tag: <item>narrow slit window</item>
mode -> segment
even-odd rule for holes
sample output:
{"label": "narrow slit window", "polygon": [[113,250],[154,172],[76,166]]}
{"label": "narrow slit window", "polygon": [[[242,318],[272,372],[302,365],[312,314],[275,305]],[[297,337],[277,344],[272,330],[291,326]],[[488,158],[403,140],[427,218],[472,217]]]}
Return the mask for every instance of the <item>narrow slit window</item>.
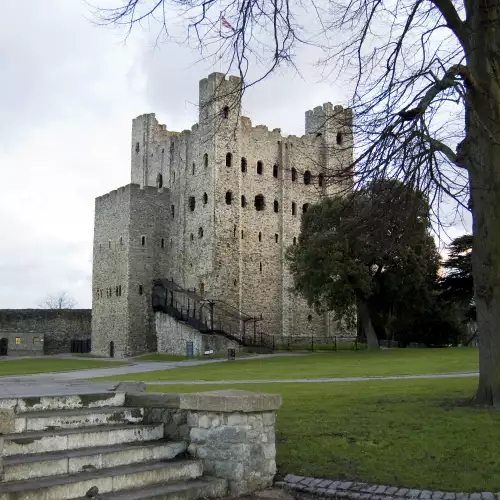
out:
{"label": "narrow slit window", "polygon": [[295,246],[297,242],[297,238],[295,236],[293,239],[293,245]]}
{"label": "narrow slit window", "polygon": [[120,237],[120,246],[123,246],[123,237]]}
{"label": "narrow slit window", "polygon": [[343,141],[343,136],[342,132],[339,131],[336,136],[336,141],[337,145],[342,145]]}
{"label": "narrow slit window", "polygon": [[228,119],[229,115],[229,107],[227,106],[225,106],[222,111],[222,118],[224,119]]}
{"label": "narrow slit window", "polygon": [[262,262],[260,262],[259,266],[260,270],[261,275],[262,273]]}
{"label": "narrow slit window", "polygon": [[323,187],[324,181],[324,176],[321,172],[318,176],[318,185],[319,187]]}
{"label": "narrow slit window", "polygon": [[143,295],[143,286],[141,285],[139,285],[139,295]]}
{"label": "narrow slit window", "polygon": [[207,168],[208,166],[208,155],[206,152],[204,155],[204,167]]}
{"label": "narrow slit window", "polygon": [[164,248],[165,246],[165,242],[164,238],[161,238],[161,248]]}
{"label": "narrow slit window", "polygon": [[247,161],[245,157],[242,157],[241,160],[241,172],[246,173],[247,169]]}
{"label": "narrow slit window", "polygon": [[196,166],[194,161],[192,164],[192,175],[195,175],[195,172]]}
{"label": "narrow slit window", "polygon": [[259,160],[257,163],[257,173],[258,175],[262,175],[263,173],[263,162]]}
{"label": "narrow slit window", "polygon": [[279,212],[279,202],[276,200],[274,200],[274,212],[277,213]]}
{"label": "narrow slit window", "polygon": [[141,239],[141,246],[145,246],[146,241],[146,237],[144,236],[142,236]]}
{"label": "narrow slit window", "polygon": [[294,215],[295,217],[296,213],[296,203],[294,202],[292,202],[292,215]]}
{"label": "narrow slit window", "polygon": [[230,205],[232,202],[232,193],[231,191],[227,191],[226,193],[225,200],[227,205]]}
{"label": "narrow slit window", "polygon": [[232,155],[229,151],[226,155],[226,167],[231,167],[232,165]]}
{"label": "narrow slit window", "polygon": [[311,172],[307,170],[304,173],[304,184],[307,185],[311,184]]}
{"label": "narrow slit window", "polygon": [[175,206],[173,205],[171,205],[171,213],[173,219],[175,215]]}
{"label": "narrow slit window", "polygon": [[295,182],[297,178],[297,172],[295,168],[292,168],[291,171],[292,182]]}
{"label": "narrow slit window", "polygon": [[194,211],[195,209],[196,201],[194,196],[191,196],[189,199],[189,207],[191,211]]}
{"label": "narrow slit window", "polygon": [[160,189],[163,187],[163,177],[161,173],[160,172],[157,176],[156,185],[157,183],[157,188]]}
{"label": "narrow slit window", "polygon": [[309,207],[309,203],[305,203],[302,208],[303,213],[306,213]]}
{"label": "narrow slit window", "polygon": [[138,153],[140,152],[140,143],[138,142],[136,142],[135,148],[135,152]]}
{"label": "narrow slit window", "polygon": [[206,205],[208,201],[208,196],[206,192],[203,195],[203,204]]}
{"label": "narrow slit window", "polygon": [[202,227],[199,227],[198,232],[198,236],[200,239],[203,238],[204,232]]}
{"label": "narrow slit window", "polygon": [[277,234],[275,234],[275,242],[278,243],[279,237],[279,235]]}
{"label": "narrow slit window", "polygon": [[241,239],[244,239],[244,232],[245,231],[241,230]]}
{"label": "narrow slit window", "polygon": [[278,178],[278,165],[275,164],[273,167],[273,176],[274,178]]}
{"label": "narrow slit window", "polygon": [[234,225],[233,230],[233,235],[234,239],[236,237],[237,227],[238,226]]}
{"label": "narrow slit window", "polygon": [[241,198],[241,207],[245,208],[247,204],[246,199],[244,195],[242,195]]}
{"label": "narrow slit window", "polygon": [[258,239],[260,243],[262,240],[262,234],[260,231],[258,234]]}

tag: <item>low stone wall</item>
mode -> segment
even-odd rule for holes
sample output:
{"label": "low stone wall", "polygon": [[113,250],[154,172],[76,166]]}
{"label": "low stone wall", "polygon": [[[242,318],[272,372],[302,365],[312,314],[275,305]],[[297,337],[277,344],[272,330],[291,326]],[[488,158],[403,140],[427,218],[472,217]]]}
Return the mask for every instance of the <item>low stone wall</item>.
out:
{"label": "low stone wall", "polygon": [[201,356],[207,351],[224,352],[228,349],[242,350],[240,345],[220,335],[209,335],[201,333],[187,324],[183,322],[178,321],[168,314],[157,312],[155,315],[155,325],[157,340],[157,349],[158,353],[162,353],[178,355],[186,355],[188,342],[193,342],[193,352],[194,356]]}
{"label": "low stone wall", "polygon": [[70,352],[71,340],[77,338],[88,338],[91,334],[91,309],[7,309],[0,311],[0,339],[9,337],[8,353],[19,355],[14,349],[14,345],[10,338],[21,337],[25,345],[33,336],[44,337],[44,354],[51,354],[66,353]]}
{"label": "low stone wall", "polygon": [[163,422],[165,426],[165,437],[171,439],[186,439],[189,444],[188,451],[192,457],[202,460],[205,473],[228,480],[229,492],[232,496],[241,495],[272,485],[276,469],[275,426],[276,411],[281,405],[281,395],[255,393],[244,391],[225,390],[209,392],[186,394],[127,394],[126,405],[145,407],[145,420],[150,423]]}
{"label": "low stone wall", "polygon": [[23,356],[42,356],[44,353],[44,336],[37,333],[13,332],[8,332],[2,331],[0,334],[0,355]]}

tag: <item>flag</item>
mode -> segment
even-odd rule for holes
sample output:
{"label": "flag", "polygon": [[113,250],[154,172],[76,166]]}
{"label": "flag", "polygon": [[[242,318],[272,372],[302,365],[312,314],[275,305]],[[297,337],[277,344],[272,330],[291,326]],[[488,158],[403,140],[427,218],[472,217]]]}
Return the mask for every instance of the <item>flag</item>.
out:
{"label": "flag", "polygon": [[221,21],[222,25],[226,28],[231,30],[234,31],[234,29],[230,23],[228,22],[224,16],[222,16]]}

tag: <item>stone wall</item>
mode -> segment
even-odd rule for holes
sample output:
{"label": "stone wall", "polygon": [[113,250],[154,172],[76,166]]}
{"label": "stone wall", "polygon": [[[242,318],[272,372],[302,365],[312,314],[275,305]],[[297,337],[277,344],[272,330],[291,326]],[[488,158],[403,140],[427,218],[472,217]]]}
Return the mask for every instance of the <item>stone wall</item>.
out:
{"label": "stone wall", "polygon": [[[91,333],[91,325],[92,311],[88,309],[11,309],[9,310],[0,310],[0,338],[9,338],[9,353],[19,355],[19,351],[26,351],[29,355],[38,354],[43,347],[45,354],[70,353],[71,339],[88,338]],[[15,347],[15,337],[21,337],[21,344]],[[38,341],[33,344],[34,337],[38,337]]]}
{"label": "stone wall", "polygon": [[194,356],[201,356],[207,351],[213,351],[217,353],[227,352],[228,349],[242,350],[240,345],[220,335],[209,335],[201,333],[187,324],[176,320],[170,315],[159,312],[155,313],[155,320],[157,340],[157,349],[159,353],[165,353],[177,355],[186,355],[187,351],[187,342],[193,342],[193,352]]}
{"label": "stone wall", "polygon": [[17,356],[38,356],[44,354],[44,335],[37,333],[15,332],[8,332],[2,331],[0,334],[0,355]]}

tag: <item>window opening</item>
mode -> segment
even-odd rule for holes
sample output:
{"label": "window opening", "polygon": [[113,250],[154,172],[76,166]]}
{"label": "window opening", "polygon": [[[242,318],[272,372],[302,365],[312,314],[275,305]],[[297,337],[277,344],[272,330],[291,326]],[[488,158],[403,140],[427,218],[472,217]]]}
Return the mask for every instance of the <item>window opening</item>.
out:
{"label": "window opening", "polygon": [[164,248],[165,246],[165,242],[164,238],[161,238],[161,248]]}
{"label": "window opening", "polygon": [[308,315],[307,319],[309,323],[310,322],[312,321],[312,315]]}
{"label": "window opening", "polygon": [[297,242],[297,240],[295,236],[293,239],[293,245],[295,246]]}
{"label": "window opening", "polygon": [[204,157],[204,167],[207,168],[208,166],[208,155],[209,154],[205,153],[203,159]]}
{"label": "window opening", "polygon": [[319,187],[322,187],[324,182],[324,176],[321,172],[318,177],[318,183]]}
{"label": "window opening", "polygon": [[39,343],[39,337],[35,336],[34,338],[33,336],[33,344],[35,345]]}
{"label": "window opening", "polygon": [[279,234],[275,234],[275,242],[278,243],[279,236],[277,235]]}
{"label": "window opening", "polygon": [[141,238],[141,246],[145,246],[146,238],[147,237],[143,236]]}
{"label": "window opening", "polygon": [[259,243],[262,239],[262,234],[260,231],[258,234],[258,237]]}
{"label": "window opening", "polygon": [[265,206],[265,202],[264,197],[262,194],[258,194],[260,195],[255,196],[255,207],[257,211],[263,211]]}
{"label": "window opening", "polygon": [[171,205],[171,213],[173,219],[175,215],[175,206],[173,205]]}
{"label": "window opening", "polygon": [[158,174],[157,177],[156,182],[158,190],[159,189],[163,187],[163,178],[162,174]]}
{"label": "window opening", "polygon": [[244,239],[244,232],[245,231],[241,230],[241,239]]}
{"label": "window opening", "polygon": [[292,215],[296,215],[296,203],[294,202],[292,202]]}
{"label": "window opening", "polygon": [[139,153],[140,151],[140,143],[138,142],[136,142],[135,149],[136,153]]}
{"label": "window opening", "polygon": [[278,178],[278,165],[275,164],[273,167],[273,177]]}
{"label": "window opening", "polygon": [[342,132],[338,132],[336,136],[336,141],[337,145],[342,145],[343,141],[343,136]]}
{"label": "window opening", "polygon": [[203,195],[203,204],[206,205],[208,201],[208,196],[206,192]]}
{"label": "window opening", "polygon": [[108,243],[108,248],[111,248],[111,240],[109,240]]}
{"label": "window opening", "polygon": [[263,173],[263,165],[262,161],[259,160],[257,163],[257,174],[262,175]]}
{"label": "window opening", "polygon": [[228,119],[229,113],[229,107],[227,106],[225,106],[222,111],[222,118],[224,119]]}
{"label": "window opening", "polygon": [[295,182],[297,178],[297,173],[295,168],[292,168],[291,170],[292,178],[292,182]]}
{"label": "window opening", "polygon": [[193,241],[194,240],[194,236],[192,232],[190,235],[190,240]]}
{"label": "window opening", "polygon": [[259,265],[260,269],[260,273],[262,274],[262,263],[261,261]]}
{"label": "window opening", "polygon": [[194,161],[192,164],[192,175],[195,175],[195,168],[196,166]]}
{"label": "window opening", "polygon": [[306,213],[309,207],[309,203],[305,203],[302,208],[304,214],[305,213]]}
{"label": "window opening", "polygon": [[202,227],[201,226],[198,230],[198,235],[200,239],[204,237],[203,236],[204,232]]}
{"label": "window opening", "polygon": [[242,157],[241,160],[241,172],[246,173],[247,169],[247,161],[245,157]]}
{"label": "window opening", "polygon": [[232,193],[231,191],[227,191],[225,197],[226,204],[229,205],[232,203]]}
{"label": "window opening", "polygon": [[194,211],[195,209],[196,201],[194,196],[191,196],[189,199],[189,207],[191,211]]}
{"label": "window opening", "polygon": [[232,165],[232,155],[229,151],[226,155],[226,167],[231,167]]}
{"label": "window opening", "polygon": [[311,182],[311,172],[307,170],[304,173],[304,184],[309,185]]}
{"label": "window opening", "polygon": [[279,212],[279,202],[276,200],[274,200],[274,212],[277,213]]}
{"label": "window opening", "polygon": [[21,339],[20,337],[16,337],[15,339],[15,343],[16,345],[20,345],[21,343]]}

